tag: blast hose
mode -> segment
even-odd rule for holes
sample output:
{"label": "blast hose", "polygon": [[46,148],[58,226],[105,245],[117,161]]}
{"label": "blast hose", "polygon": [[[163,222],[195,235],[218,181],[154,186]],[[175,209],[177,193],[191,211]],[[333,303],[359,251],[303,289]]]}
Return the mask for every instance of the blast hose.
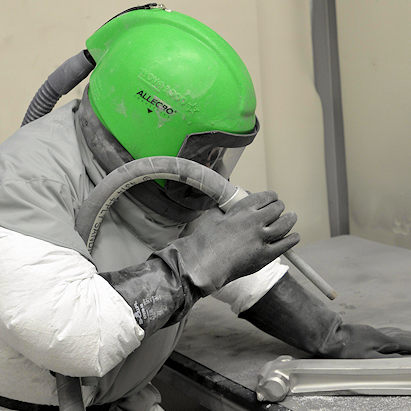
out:
{"label": "blast hose", "polygon": [[[183,158],[162,156],[144,158],[127,163],[112,172],[98,184],[83,204],[77,216],[76,223],[76,228],[87,245],[89,251],[91,251],[100,226],[107,211],[123,192],[135,185],[145,181],[157,179],[167,179],[185,183],[201,191],[213,199],[225,213],[236,202],[249,195],[244,190],[232,184],[218,173],[198,163]],[[335,299],[336,293],[332,287],[326,283],[319,274],[291,250],[283,254],[322,292],[330,299]]]}
{"label": "blast hose", "polygon": [[[107,211],[114,204],[121,194],[133,186],[146,181],[158,179],[168,179],[187,184],[201,191],[211,197],[225,213],[235,203],[249,194],[242,189],[235,186],[216,172],[198,163],[183,158],[160,156],[143,158],[129,162],[118,168],[105,177],[95,188],[84,202],[76,217],[76,228],[91,253],[101,224]],[[57,374],[60,409],[66,411],[83,411],[84,407],[81,398],[81,386],[79,378],[66,377]],[[336,293],[318,274],[291,250],[283,254],[326,295],[331,299],[335,298]]]}

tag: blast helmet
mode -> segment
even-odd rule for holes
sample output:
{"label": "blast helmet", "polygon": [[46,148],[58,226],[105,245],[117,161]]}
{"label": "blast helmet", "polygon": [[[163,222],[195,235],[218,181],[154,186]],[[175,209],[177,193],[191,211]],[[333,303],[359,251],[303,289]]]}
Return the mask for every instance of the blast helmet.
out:
{"label": "blast helmet", "polygon": [[[256,100],[252,81],[245,65],[230,45],[210,28],[193,18],[177,12],[168,10],[164,6],[153,3],[148,5],[130,9],[114,17],[97,30],[86,42],[86,58],[95,65],[90,78],[88,92],[89,103],[95,115],[104,127],[114,137],[133,159],[152,156],[178,156],[193,160],[209,167],[228,178],[246,146],[252,142],[259,128],[255,113]],[[212,203],[206,196],[184,184],[171,181],[157,181],[156,185],[163,191],[168,198],[187,209],[198,210],[209,208]]]}

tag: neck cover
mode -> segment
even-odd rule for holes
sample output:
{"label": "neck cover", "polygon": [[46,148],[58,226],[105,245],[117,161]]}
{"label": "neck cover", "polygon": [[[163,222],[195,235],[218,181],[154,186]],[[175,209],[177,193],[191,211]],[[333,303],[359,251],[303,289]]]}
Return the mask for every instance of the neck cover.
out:
{"label": "neck cover", "polygon": [[[89,101],[88,94],[88,87],[86,87],[80,106],[76,114],[78,118],[81,129],[87,144],[99,165],[108,173],[128,162],[132,161],[133,157],[129,154],[117,140],[101,123],[94,113]],[[198,217],[200,212],[189,209],[177,203],[169,198],[166,194],[163,187],[153,181],[149,181],[130,188],[125,194],[130,200],[137,201],[162,216],[173,220],[178,223],[187,223],[192,221]]]}

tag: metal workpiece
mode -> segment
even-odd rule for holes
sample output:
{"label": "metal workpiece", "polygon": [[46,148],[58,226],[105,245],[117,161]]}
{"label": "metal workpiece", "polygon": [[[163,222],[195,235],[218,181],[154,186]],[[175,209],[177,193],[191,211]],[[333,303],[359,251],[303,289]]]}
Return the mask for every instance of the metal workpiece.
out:
{"label": "metal workpiece", "polygon": [[264,365],[259,374],[256,390],[258,401],[280,402],[288,395],[310,393],[310,394],[347,395],[411,395],[411,357],[374,359],[295,359],[290,356],[282,356]]}

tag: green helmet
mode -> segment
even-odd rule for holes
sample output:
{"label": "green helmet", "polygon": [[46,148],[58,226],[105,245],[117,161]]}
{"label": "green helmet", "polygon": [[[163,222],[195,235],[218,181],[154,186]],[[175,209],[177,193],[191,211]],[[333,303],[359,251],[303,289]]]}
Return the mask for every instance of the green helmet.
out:
{"label": "green helmet", "polygon": [[89,93],[90,103],[100,121],[135,159],[149,156],[162,155],[177,156],[186,135],[211,130],[219,130],[234,133],[245,133],[253,130],[255,123],[255,94],[250,76],[243,62],[230,45],[211,29],[193,18],[177,12],[159,9],[129,11],[109,21],[93,34],[86,42],[89,51],[97,64],[90,77]]}

